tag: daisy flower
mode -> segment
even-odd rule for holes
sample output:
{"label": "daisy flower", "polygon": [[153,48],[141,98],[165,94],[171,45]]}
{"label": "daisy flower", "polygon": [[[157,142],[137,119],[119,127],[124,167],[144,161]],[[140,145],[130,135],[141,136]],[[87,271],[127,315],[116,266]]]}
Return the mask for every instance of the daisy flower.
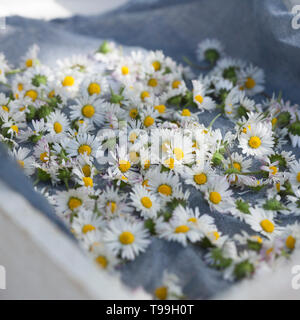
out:
{"label": "daisy flower", "polygon": [[159,238],[165,239],[169,241],[173,241],[181,243],[183,246],[187,246],[188,241],[195,243],[201,239],[201,234],[192,220],[187,219],[187,214],[183,212],[186,210],[182,206],[178,206],[175,210],[171,218],[168,222],[163,222],[162,218],[159,218],[156,222],[155,229],[157,233]]}
{"label": "daisy flower", "polygon": [[34,165],[33,167],[34,161],[35,163],[34,157],[28,155],[31,153],[31,150],[27,148],[24,148],[20,147],[20,148],[12,150],[11,155],[13,156],[20,166],[24,171],[25,174],[29,176],[33,174],[35,170]]}
{"label": "daisy flower", "polygon": [[81,238],[87,233],[97,229],[105,229],[105,223],[101,217],[91,211],[86,210],[81,207],[77,213],[74,217],[72,221],[71,227],[72,231],[76,236],[76,237]]}
{"label": "daisy flower", "polygon": [[207,185],[207,188],[205,192],[205,198],[209,204],[209,205],[212,210],[214,209],[219,212],[224,213],[229,212],[231,207],[234,205],[233,200],[231,196],[232,192],[229,188],[229,184],[226,179],[225,177],[214,177],[211,182]]}
{"label": "daisy flower", "polygon": [[126,194],[122,194],[118,192],[118,190],[113,187],[109,187],[107,186],[106,188],[99,197],[98,202],[97,200],[97,205],[100,211],[100,212],[104,213],[107,218],[113,218],[118,216],[122,214],[126,214],[131,212],[132,210],[128,205],[126,202],[127,196]]}
{"label": "daisy flower", "polygon": [[71,189],[67,191],[65,191],[57,192],[53,197],[53,198],[55,202],[57,211],[60,215],[62,214],[68,216],[73,213],[78,211],[82,207],[88,210],[92,210],[94,206],[95,201],[90,198],[89,195],[89,190],[85,188],[79,188],[77,189]]}
{"label": "daisy flower", "polygon": [[272,131],[270,127],[264,123],[258,122],[260,123],[254,124],[254,123],[248,126],[248,130],[246,132],[242,132],[239,138],[240,146],[244,154],[254,156],[260,158],[270,155],[274,153],[273,148],[274,144],[274,140],[272,135]]}
{"label": "daisy flower", "polygon": [[183,175],[185,179],[185,183],[188,184],[192,185],[197,189],[201,191],[204,191],[208,183],[210,183],[216,174],[209,164],[205,162],[204,166],[202,165],[194,165],[192,168],[186,167]]}
{"label": "daisy flower", "polygon": [[70,116],[71,120],[83,120],[91,124],[95,124],[99,126],[103,123],[103,117],[101,111],[101,104],[103,101],[98,99],[96,94],[95,95],[90,96],[86,94],[75,100],[76,101],[76,105],[69,106],[70,110]]}
{"label": "daisy flower", "polygon": [[179,180],[178,176],[173,174],[172,172],[160,172],[159,168],[151,171],[152,176],[148,183],[149,183],[149,188],[153,193],[157,194],[165,200],[170,200],[177,197],[180,193]]}
{"label": "daisy flower", "polygon": [[182,290],[179,284],[179,279],[176,275],[165,270],[163,274],[163,277],[161,285],[155,289],[154,294],[155,299],[162,300],[173,300],[182,299],[183,295]]}
{"label": "daisy flower", "polygon": [[300,184],[300,160],[296,161],[295,161],[290,165],[289,172],[289,180],[291,184],[293,189],[295,189],[299,188]]}
{"label": "daisy flower", "polygon": [[153,194],[140,185],[133,187],[131,194],[130,193],[132,204],[137,211],[141,212],[141,215],[146,218],[156,218],[157,214],[161,207],[160,200]]}
{"label": "daisy flower", "polygon": [[267,211],[262,208],[256,207],[255,208],[251,208],[249,209],[251,214],[246,216],[245,218],[245,222],[250,225],[251,228],[255,231],[260,233],[269,238],[275,235],[276,235],[280,234],[281,230],[281,228],[275,223],[274,218],[274,213],[271,211]]}
{"label": "daisy flower", "polygon": [[285,247],[289,250],[294,250],[295,248],[299,248],[300,238],[300,227],[298,222],[294,222],[296,223],[285,226],[285,229],[281,237],[284,239],[285,243]]}
{"label": "daisy flower", "polygon": [[[95,168],[89,169],[83,170],[82,168],[74,167],[72,168],[72,172],[74,175],[75,181],[82,186],[89,188],[93,188],[94,186],[94,182],[93,177],[95,173]],[[90,170],[89,175],[90,176],[86,176],[87,170]]]}
{"label": "daisy flower", "polygon": [[96,155],[97,150],[99,147],[99,142],[97,138],[97,137],[84,133],[79,133],[75,138],[71,139],[66,147],[66,150],[71,157],[82,155],[86,154],[87,155],[91,157],[95,157]]}
{"label": "daisy flower", "polygon": [[20,67],[23,69],[24,68],[29,68],[34,67],[40,64],[39,60],[38,59],[38,54],[40,50],[40,48],[35,44],[31,46],[23,57],[21,57],[21,63]]}
{"label": "daisy flower", "polygon": [[195,104],[196,102],[197,107],[201,110],[207,110],[209,111],[215,109],[216,105],[214,101],[210,97],[206,96],[206,89],[203,84],[199,81],[195,80],[192,81],[193,87],[193,100]]}
{"label": "daisy flower", "polygon": [[212,72],[213,75],[218,75],[224,78],[229,80],[235,85],[237,84],[238,76],[238,72],[245,67],[245,63],[241,60],[235,59],[229,57],[225,57],[218,60],[216,65]]}
{"label": "daisy flower", "polygon": [[80,84],[82,80],[82,74],[81,74],[77,71],[73,70],[67,71],[69,70],[61,70],[63,71],[59,71],[57,75],[55,76],[56,80],[55,86],[57,87],[59,92],[66,100],[70,98],[75,98],[78,92]]}
{"label": "daisy flower", "polygon": [[106,229],[104,233],[104,240],[109,250],[111,250],[116,256],[120,254],[122,259],[134,260],[136,256],[145,251],[150,243],[148,231],[144,227],[144,223],[139,221],[134,220],[129,218],[118,217],[109,221]]}
{"label": "daisy flower", "polygon": [[246,159],[241,155],[236,152],[235,152],[230,155],[230,158],[224,160],[224,164],[226,168],[236,170],[237,174],[227,174],[227,178],[229,182],[233,184],[242,185],[245,183],[247,184],[247,183],[246,179],[250,177],[240,175],[237,173],[244,173],[249,172],[249,168],[250,168],[252,164],[252,160],[250,159]]}
{"label": "daisy flower", "polygon": [[91,96],[94,95],[98,97],[101,97],[107,93],[108,89],[108,84],[103,74],[93,74],[83,79],[83,80],[80,86],[80,89],[83,95],[87,94]]}
{"label": "daisy flower", "polygon": [[197,49],[197,57],[200,62],[204,60],[206,60],[212,64],[216,63],[217,60],[224,55],[224,50],[223,46],[219,40],[215,39],[206,39],[204,40],[198,44]]}
{"label": "daisy flower", "polygon": [[111,272],[115,270],[114,269],[120,262],[110,250],[109,250],[105,244],[102,243],[95,247],[95,248],[90,254],[93,260],[96,264],[98,266],[103,270]]}
{"label": "daisy flower", "polygon": [[251,96],[255,95],[264,91],[264,84],[265,80],[264,71],[261,69],[257,67],[250,65],[250,66],[246,68],[241,70],[238,74],[238,84],[240,88],[240,89],[245,91],[246,95]]}
{"label": "daisy flower", "polygon": [[51,113],[47,118],[47,122],[46,127],[50,135],[53,139],[53,141],[57,141],[61,139],[64,134],[69,128],[69,121],[65,114],[58,110],[55,110],[57,111]]}
{"label": "daisy flower", "polygon": [[49,162],[51,158],[51,152],[50,147],[46,138],[41,138],[37,143],[34,148],[34,155],[38,162],[44,164],[49,164]]}
{"label": "daisy flower", "polygon": [[69,71],[73,70],[77,72],[84,73],[91,73],[93,70],[92,62],[88,57],[87,55],[73,55],[70,57],[65,58],[62,60],[57,60],[57,64],[60,70]]}

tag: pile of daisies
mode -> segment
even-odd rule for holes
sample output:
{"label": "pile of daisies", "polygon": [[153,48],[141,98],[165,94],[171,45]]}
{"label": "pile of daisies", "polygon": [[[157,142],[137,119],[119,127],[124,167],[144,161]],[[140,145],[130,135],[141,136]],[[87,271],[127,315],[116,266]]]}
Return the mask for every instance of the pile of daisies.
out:
{"label": "pile of daisies", "polygon": [[[264,72],[260,68],[226,56],[220,41],[209,39],[199,43],[197,51],[199,65],[185,59],[196,70],[206,70],[197,78],[191,69],[175,62],[160,51],[150,52],[134,51],[127,54],[113,43],[104,41],[95,54],[74,56],[58,62],[54,69],[42,64],[38,58],[39,48],[34,44],[22,59],[18,69],[8,64],[4,55],[0,54],[0,79],[3,91],[0,95],[0,141],[8,146],[10,154],[33,180],[37,189],[46,196],[91,258],[100,268],[116,273],[119,265],[144,253],[154,237],[187,245],[199,246],[205,251],[205,263],[221,271],[226,279],[233,281],[271,270],[285,262],[300,244],[300,229],[296,217],[300,215],[300,163],[291,150],[300,146],[300,114],[297,106],[284,101],[281,96],[268,97],[264,91]],[[176,275],[165,271],[161,285],[153,293],[158,299],[183,298],[182,285]],[[233,235],[225,234],[213,220],[218,215],[230,215],[241,222],[241,230]],[[218,117],[228,124],[226,131],[214,127]],[[205,125],[202,120],[209,112],[212,121]],[[198,210],[203,204],[207,204],[205,212]],[[291,221],[285,216],[294,216]],[[191,195],[196,201],[190,202]]]}

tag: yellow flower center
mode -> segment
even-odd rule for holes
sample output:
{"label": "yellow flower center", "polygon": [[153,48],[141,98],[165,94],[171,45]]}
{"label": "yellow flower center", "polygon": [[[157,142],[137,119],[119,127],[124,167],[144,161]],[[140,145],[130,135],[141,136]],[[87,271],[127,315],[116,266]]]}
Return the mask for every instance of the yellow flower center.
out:
{"label": "yellow flower center", "polygon": [[274,175],[278,172],[278,168],[275,166],[270,166],[271,173]]}
{"label": "yellow flower center", "polygon": [[292,236],[290,234],[287,238],[285,244],[286,242],[286,247],[291,250],[295,248],[296,239]]}
{"label": "yellow flower center", "polygon": [[138,161],[139,157],[139,154],[135,151],[130,151],[129,153],[129,157],[131,162],[135,162]]}
{"label": "yellow flower center", "polygon": [[128,245],[133,243],[135,239],[135,237],[132,233],[128,231],[124,231],[119,237],[119,241],[124,245]]}
{"label": "yellow flower center", "polygon": [[216,204],[219,204],[220,203],[222,199],[220,193],[219,193],[215,191],[211,192],[210,193],[209,199],[212,203]]}
{"label": "yellow flower center", "polygon": [[134,132],[132,132],[129,136],[129,141],[132,143],[134,143],[137,138],[137,134]]}
{"label": "yellow flower center", "polygon": [[150,167],[150,160],[146,160],[144,163],[144,169],[149,169]]}
{"label": "yellow flower center", "polygon": [[26,97],[29,97],[33,100],[31,101],[35,101],[37,99],[38,95],[38,93],[34,90],[28,90],[25,94]]}
{"label": "yellow flower center", "polygon": [[166,107],[165,105],[156,105],[158,106],[154,106],[155,111],[156,110],[161,114],[165,113]]}
{"label": "yellow flower center", "polygon": [[73,86],[75,82],[75,79],[71,76],[66,76],[62,82],[62,84],[64,87],[69,86]]}
{"label": "yellow flower center", "polygon": [[197,222],[197,218],[193,217],[192,217],[188,219],[188,222],[196,223]]}
{"label": "yellow flower center", "polygon": [[106,257],[104,256],[98,256],[95,260],[97,264],[99,264],[103,269],[107,269],[106,268],[108,264],[108,261]]}
{"label": "yellow flower center", "polygon": [[170,196],[172,193],[172,189],[169,185],[163,184],[158,187],[158,192],[166,196]]}
{"label": "yellow flower center", "polygon": [[300,172],[298,172],[297,175],[297,181],[300,182]]}
{"label": "yellow flower center", "polygon": [[101,92],[101,88],[99,84],[97,83],[90,83],[89,88],[88,86],[88,91],[89,95],[98,94],[102,93]]}
{"label": "yellow flower center", "polygon": [[22,91],[23,89],[23,84],[21,83],[19,83],[17,87],[18,87],[18,91]]}
{"label": "yellow flower center", "polygon": [[261,143],[261,139],[259,137],[255,136],[254,136],[250,138],[248,143],[251,148],[256,149],[260,147]]}
{"label": "yellow flower center", "polygon": [[16,125],[12,125],[10,128],[17,134],[18,134],[19,130],[18,126]]}
{"label": "yellow flower center", "polygon": [[191,229],[186,225],[181,225],[177,227],[176,226],[175,233],[186,233]]}
{"label": "yellow flower center", "polygon": [[114,213],[116,211],[117,207],[117,206],[116,202],[112,201],[106,203],[108,204],[106,205],[109,210],[110,208],[111,213]]}
{"label": "yellow flower center", "polygon": [[141,198],[141,202],[144,207],[148,209],[152,207],[152,202],[150,198],[146,196]]}
{"label": "yellow flower center", "polygon": [[152,79],[149,79],[148,84],[148,86],[152,87],[156,87],[158,85],[158,81],[154,78],[150,78]]}
{"label": "yellow flower center", "polygon": [[129,72],[129,68],[127,66],[123,66],[121,69],[121,71],[123,75],[127,75]]}
{"label": "yellow flower center", "polygon": [[188,116],[186,117],[191,116],[191,113],[189,109],[183,109],[181,115],[184,116]]}
{"label": "yellow flower center", "polygon": [[9,107],[7,106],[2,106],[2,109],[7,112],[9,112]]}
{"label": "yellow flower center", "polygon": [[154,61],[152,64],[153,67],[155,71],[159,71],[161,68],[161,63],[158,61]]}
{"label": "yellow flower center", "polygon": [[250,77],[248,77],[245,83],[245,87],[248,89],[251,89],[255,87],[256,83],[254,79]]}
{"label": "yellow flower center", "polygon": [[261,237],[259,236],[252,236],[251,238],[261,244],[263,241]]}
{"label": "yellow flower center", "polygon": [[93,187],[93,179],[89,177],[83,177],[82,179],[84,183],[85,186],[88,187]]}
{"label": "yellow flower center", "polygon": [[78,153],[84,155],[82,154],[87,154],[89,156],[91,154],[92,150],[90,146],[88,145],[81,145],[78,149]]}
{"label": "yellow flower center", "polygon": [[147,91],[143,91],[141,94],[141,98],[143,101],[147,98],[150,97],[150,93]]}
{"label": "yellow flower center", "polygon": [[143,187],[149,187],[149,180],[147,179],[145,179],[142,184]]}
{"label": "yellow flower center", "polygon": [[154,121],[154,120],[155,119],[150,116],[146,116],[146,118],[144,120],[144,125],[147,127],[151,126],[152,124],[153,126]]}
{"label": "yellow flower center", "polygon": [[279,120],[275,117],[276,118],[273,118],[271,122],[273,127],[277,122]]}
{"label": "yellow flower center", "polygon": [[178,161],[182,160],[184,157],[184,153],[182,149],[180,148],[174,148],[173,152],[175,156]]}
{"label": "yellow flower center", "polygon": [[91,105],[85,105],[82,109],[81,111],[83,116],[87,118],[92,118],[95,113],[95,108]]}
{"label": "yellow flower center", "polygon": [[33,66],[33,62],[32,59],[28,59],[28,61],[27,59],[25,63],[27,68],[29,68]]}
{"label": "yellow flower center", "polygon": [[47,152],[44,152],[40,154],[40,160],[45,163],[49,160],[49,156]]}
{"label": "yellow flower center", "polygon": [[89,224],[87,224],[82,227],[82,232],[85,234],[96,229],[93,225]]}
{"label": "yellow flower center", "polygon": [[53,98],[55,95],[55,90],[53,90],[49,92],[48,96],[49,98]]}
{"label": "yellow flower center", "polygon": [[70,210],[73,210],[81,206],[82,205],[82,201],[80,199],[73,197],[71,197],[68,202],[68,206]]}
{"label": "yellow flower center", "polygon": [[272,233],[273,232],[275,227],[274,228],[274,224],[270,221],[271,220],[265,219],[261,221],[260,224],[263,230],[268,233]]}
{"label": "yellow flower center", "polygon": [[163,152],[167,152],[168,151],[171,144],[170,141],[164,141],[162,144],[162,150]]}
{"label": "yellow flower center", "polygon": [[277,192],[280,192],[281,188],[281,184],[279,182],[277,183],[276,184],[276,188]]}
{"label": "yellow flower center", "polygon": [[89,165],[87,164],[82,167],[82,171],[85,176],[86,177],[90,177],[91,173],[91,169]]}
{"label": "yellow flower center", "polygon": [[170,169],[174,169],[174,166],[175,162],[174,158],[168,158],[170,159],[166,159],[164,162],[165,165]]}
{"label": "yellow flower center", "polygon": [[20,160],[18,160],[19,165],[23,168],[24,168],[24,161]]}
{"label": "yellow flower center", "polygon": [[240,163],[236,162],[233,162],[233,166],[236,170],[241,171],[241,167]]}
{"label": "yellow flower center", "polygon": [[158,288],[155,290],[155,296],[160,300],[166,300],[167,298],[168,291],[167,287],[163,286]]}
{"label": "yellow flower center", "polygon": [[194,99],[201,104],[203,101],[204,100],[202,96],[200,95],[196,95]]}
{"label": "yellow flower center", "polygon": [[175,80],[174,82],[173,80],[172,87],[174,89],[180,88],[178,87],[181,85],[181,81],[177,80]]}
{"label": "yellow flower center", "polygon": [[129,161],[125,160],[119,160],[119,168],[122,173],[124,173],[128,171],[131,167],[131,165]]}
{"label": "yellow flower center", "polygon": [[135,107],[133,110],[132,108],[129,112],[129,116],[133,119],[135,119],[136,118],[138,114],[138,111]]}
{"label": "yellow flower center", "polygon": [[215,231],[213,232],[212,233],[213,237],[214,235],[215,240],[218,240],[220,238],[220,234],[216,231]]}
{"label": "yellow flower center", "polygon": [[198,174],[194,175],[194,180],[196,184],[201,185],[205,184],[207,181],[207,175],[203,173]]}
{"label": "yellow flower center", "polygon": [[63,129],[62,125],[58,122],[55,122],[53,126],[54,131],[58,134],[59,133],[61,133]]}

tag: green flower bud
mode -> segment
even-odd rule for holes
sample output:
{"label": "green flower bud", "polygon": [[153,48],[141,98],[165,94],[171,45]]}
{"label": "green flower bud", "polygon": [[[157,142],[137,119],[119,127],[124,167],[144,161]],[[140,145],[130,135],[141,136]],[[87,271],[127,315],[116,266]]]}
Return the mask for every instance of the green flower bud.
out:
{"label": "green flower bud", "polygon": [[234,274],[237,279],[240,280],[246,277],[248,277],[252,274],[253,274],[255,270],[253,264],[251,263],[247,260],[244,261],[239,263],[235,266],[234,270]]}
{"label": "green flower bud", "polygon": [[215,64],[216,62],[220,57],[220,55],[218,51],[214,49],[209,49],[205,51],[204,55],[206,60],[210,62],[211,64]]}
{"label": "green flower bud", "polygon": [[35,75],[33,79],[32,80],[32,85],[37,86],[35,87],[39,87],[41,85],[46,85],[47,83],[47,77],[44,75]]}

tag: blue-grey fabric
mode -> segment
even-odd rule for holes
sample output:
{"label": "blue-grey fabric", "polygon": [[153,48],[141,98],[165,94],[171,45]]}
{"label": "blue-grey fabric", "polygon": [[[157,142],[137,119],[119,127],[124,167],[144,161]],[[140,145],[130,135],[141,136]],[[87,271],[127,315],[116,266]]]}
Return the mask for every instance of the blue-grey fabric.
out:
{"label": "blue-grey fabric", "polygon": [[[282,90],[284,98],[296,103],[300,98],[299,82],[300,74],[299,56],[300,52],[300,30],[293,30],[291,26],[292,15],[287,12],[287,1],[273,0],[205,0],[133,0],[120,9],[98,16],[85,17],[77,16],[67,19],[57,19],[49,22],[13,17],[7,19],[7,29],[0,33],[1,48],[11,63],[16,63],[31,44],[36,43],[41,47],[40,59],[46,64],[54,65],[56,59],[72,54],[92,52],[97,48],[103,39],[111,39],[125,46],[137,46],[149,49],[161,49],[180,63],[184,55],[195,61],[195,50],[198,42],[207,37],[216,37],[224,43],[228,55],[249,61],[263,68],[266,72],[267,90],[269,94]],[[124,282],[133,287],[142,285],[150,292],[160,284],[163,270],[167,269],[177,274],[181,279],[185,293],[190,298],[208,298],[231,285],[223,280],[220,272],[210,269],[204,262],[203,256],[206,252],[192,245],[185,248],[178,244],[155,239],[145,254],[139,256],[135,261],[121,266],[120,269]],[[0,146],[0,179],[6,182],[10,187],[23,195],[53,221],[60,225],[51,208],[40,195],[34,193],[30,183],[19,170],[16,165],[8,161],[3,148]],[[211,213],[220,229],[226,234],[231,235],[241,229],[250,230],[235,218],[216,213]],[[201,213],[209,212],[209,208],[199,193],[193,192],[191,204],[200,207]],[[233,125],[228,121],[220,117],[215,123],[215,127],[220,127],[223,133]],[[203,123],[208,124],[215,114],[201,117]],[[254,199],[254,194],[248,194],[249,200]]]}

